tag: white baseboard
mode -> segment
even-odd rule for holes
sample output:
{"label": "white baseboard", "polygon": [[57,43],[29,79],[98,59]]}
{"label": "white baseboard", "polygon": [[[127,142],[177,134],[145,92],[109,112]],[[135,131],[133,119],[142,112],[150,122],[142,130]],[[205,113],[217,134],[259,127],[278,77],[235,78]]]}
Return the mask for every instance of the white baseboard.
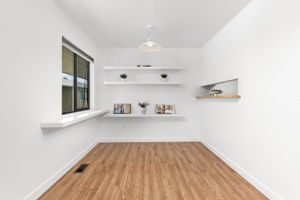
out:
{"label": "white baseboard", "polygon": [[66,173],[82,158],[95,147],[97,143],[126,142],[200,142],[216,155],[245,179],[251,184],[255,187],[267,197],[273,200],[285,200],[282,197],[270,189],[257,179],[224,154],[216,148],[207,142],[200,138],[180,138],[182,137],[176,138],[172,137],[166,138],[167,137],[160,138],[144,137],[134,137],[130,138],[99,138],[94,142],[82,151],[70,161],[54,174],[34,190],[25,197],[24,196],[23,200],[34,200],[38,198],[46,191],[55,183]]}
{"label": "white baseboard", "polygon": [[125,138],[98,138],[98,143],[114,143],[131,142],[200,142],[201,140],[201,138],[194,138],[174,137],[163,137],[159,138],[149,137],[127,137]]}
{"label": "white baseboard", "polygon": [[25,200],[35,200],[37,199],[54,184],[64,175],[82,158],[95,147],[98,143],[98,141],[95,141],[87,147],[78,154],[70,161],[67,163],[59,170],[50,177],[39,186],[26,196],[22,199]]}
{"label": "white baseboard", "polygon": [[201,143],[205,146],[222,160],[229,166],[245,179],[258,190],[262,193],[268,198],[272,200],[286,200],[283,198],[261,182],[240,166],[235,162],[228,157],[219,150],[207,142],[202,139]]}

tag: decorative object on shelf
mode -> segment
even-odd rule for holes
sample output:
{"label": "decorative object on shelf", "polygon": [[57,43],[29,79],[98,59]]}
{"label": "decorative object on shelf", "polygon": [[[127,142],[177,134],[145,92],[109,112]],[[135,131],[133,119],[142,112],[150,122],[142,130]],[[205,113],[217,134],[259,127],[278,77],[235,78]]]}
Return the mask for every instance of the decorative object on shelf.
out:
{"label": "decorative object on shelf", "polygon": [[152,65],[143,65],[143,67],[152,67]]}
{"label": "decorative object on shelf", "polygon": [[162,73],[164,74],[161,74],[161,77],[162,81],[166,82],[167,80],[168,75],[166,73]]}
{"label": "decorative object on shelf", "polygon": [[124,74],[120,74],[121,82],[124,82],[126,80],[127,76],[127,74],[123,73]]}
{"label": "decorative object on shelf", "polygon": [[142,108],[142,114],[146,114],[147,112],[147,106],[150,105],[148,101],[144,102],[141,103],[140,101],[138,105]]}
{"label": "decorative object on shelf", "polygon": [[235,79],[230,79],[222,81],[211,83],[205,85],[201,85],[200,88],[199,93],[201,93],[197,96],[195,97],[198,99],[240,99],[241,97],[239,94],[239,89],[238,84],[239,86],[239,79],[237,78],[233,78]]}
{"label": "decorative object on shelf", "polygon": [[114,104],[114,108],[113,113],[116,114],[131,114],[131,104]]}
{"label": "decorative object on shelf", "polygon": [[215,89],[211,89],[213,90],[209,90],[209,95],[212,96],[216,96],[223,93],[223,91],[221,90]]}
{"label": "decorative object on shelf", "polygon": [[155,114],[165,114],[165,105],[163,104],[156,104],[155,107]]}
{"label": "decorative object on shelf", "polygon": [[155,114],[174,114],[176,113],[175,106],[176,105],[164,104],[156,104],[155,107]]}
{"label": "decorative object on shelf", "polygon": [[137,65],[137,67],[141,67],[143,65]]}
{"label": "decorative object on shelf", "polygon": [[152,25],[147,25],[148,33],[148,37],[146,42],[141,43],[138,47],[139,50],[145,52],[156,52],[161,50],[163,48],[160,45],[152,40],[152,29],[155,27]]}
{"label": "decorative object on shelf", "polygon": [[165,105],[165,114],[175,114],[176,113],[175,106],[176,105]]}

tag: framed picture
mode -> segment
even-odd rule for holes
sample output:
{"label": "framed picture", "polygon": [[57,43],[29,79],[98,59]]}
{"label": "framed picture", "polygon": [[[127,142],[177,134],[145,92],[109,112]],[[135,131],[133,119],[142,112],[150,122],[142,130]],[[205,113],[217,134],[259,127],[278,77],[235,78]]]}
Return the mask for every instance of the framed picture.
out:
{"label": "framed picture", "polygon": [[176,113],[175,106],[176,105],[165,105],[165,114],[175,114]]}
{"label": "framed picture", "polygon": [[113,110],[113,114],[130,114],[131,112],[131,104],[114,104]]}
{"label": "framed picture", "polygon": [[165,112],[165,105],[163,104],[156,104],[155,107],[155,114],[164,114]]}
{"label": "framed picture", "polygon": [[123,114],[130,114],[131,112],[131,104],[123,104]]}
{"label": "framed picture", "polygon": [[175,106],[174,104],[156,104],[155,107],[155,114],[174,114],[176,113]]}

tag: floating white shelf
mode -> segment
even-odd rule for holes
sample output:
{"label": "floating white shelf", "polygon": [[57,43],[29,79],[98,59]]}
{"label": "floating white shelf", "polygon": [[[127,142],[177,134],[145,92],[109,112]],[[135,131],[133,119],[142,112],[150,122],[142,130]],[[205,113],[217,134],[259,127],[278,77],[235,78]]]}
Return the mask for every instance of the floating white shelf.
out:
{"label": "floating white shelf", "polygon": [[103,115],[109,112],[108,111],[106,108],[106,110],[102,110],[88,111],[80,113],[77,113],[70,116],[63,117],[55,121],[43,123],[41,123],[41,128],[63,128],[80,122],[91,118],[99,115]]}
{"label": "floating white shelf", "polygon": [[111,118],[179,118],[183,117],[182,115],[178,114],[143,114],[136,113],[132,114],[108,114],[104,115],[104,117]]}
{"label": "floating white shelf", "polygon": [[104,70],[113,70],[117,71],[128,70],[143,71],[154,70],[181,70],[181,68],[177,67],[144,67],[128,66],[104,66]]}
{"label": "floating white shelf", "polygon": [[118,82],[104,82],[104,85],[181,85],[181,83],[179,82],[170,82],[172,81],[168,82],[120,82],[116,81]]}

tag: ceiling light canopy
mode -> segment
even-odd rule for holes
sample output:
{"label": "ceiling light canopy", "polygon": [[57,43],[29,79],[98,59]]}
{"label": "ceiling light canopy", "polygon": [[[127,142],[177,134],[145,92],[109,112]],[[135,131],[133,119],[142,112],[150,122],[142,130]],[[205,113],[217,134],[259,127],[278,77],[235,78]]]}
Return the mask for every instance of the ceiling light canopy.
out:
{"label": "ceiling light canopy", "polygon": [[141,43],[138,47],[139,50],[145,52],[156,52],[161,50],[162,49],[161,45],[160,45],[152,40],[152,29],[154,28],[153,25],[147,25],[148,31],[148,38],[146,42]]}

